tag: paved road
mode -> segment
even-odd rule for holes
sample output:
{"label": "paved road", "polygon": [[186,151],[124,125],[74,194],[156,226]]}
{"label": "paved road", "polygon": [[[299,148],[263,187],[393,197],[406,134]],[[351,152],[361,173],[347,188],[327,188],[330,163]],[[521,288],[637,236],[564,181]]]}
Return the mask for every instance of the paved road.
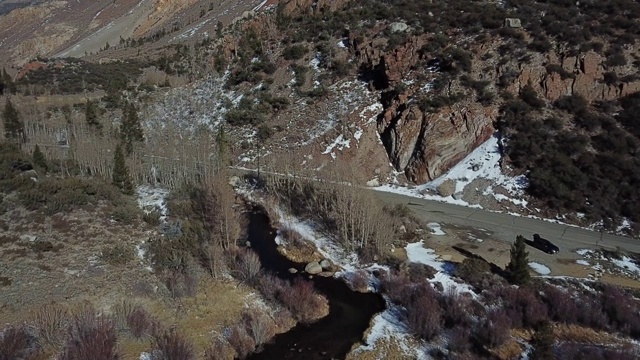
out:
{"label": "paved road", "polygon": [[[513,242],[518,234],[530,239],[535,232],[550,240],[560,248],[560,253],[566,255],[571,253],[575,255],[574,250],[584,248],[618,250],[640,253],[640,239],[636,239],[588,230],[572,226],[553,223],[548,221],[483,210],[431,200],[427,200],[394,193],[372,190],[383,202],[390,204],[406,204],[421,219],[440,223],[462,225],[490,230],[498,240]],[[255,172],[256,170],[240,168],[232,168],[237,171],[247,173]]]}
{"label": "paved road", "polygon": [[486,229],[492,231],[499,240],[508,241],[513,241],[517,235],[521,234],[530,239],[535,232],[557,244],[563,253],[567,253],[580,248],[603,248],[611,250],[619,249],[632,252],[640,253],[640,240],[592,231],[571,226],[552,223],[547,221],[482,210],[430,200],[421,199],[393,193],[376,191],[377,196],[386,203],[395,204],[405,204],[419,217],[424,220],[448,224],[464,225]]}

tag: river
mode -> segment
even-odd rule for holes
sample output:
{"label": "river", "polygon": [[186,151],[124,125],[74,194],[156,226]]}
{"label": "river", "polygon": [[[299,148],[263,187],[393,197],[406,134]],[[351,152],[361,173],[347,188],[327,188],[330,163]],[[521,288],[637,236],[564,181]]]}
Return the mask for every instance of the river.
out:
{"label": "river", "polygon": [[[354,292],[340,279],[314,276],[312,280],[317,290],[327,297],[329,304],[329,315],[310,325],[299,324],[287,332],[274,337],[270,343],[266,344],[261,352],[250,355],[247,359],[310,359],[344,359],[346,355],[354,344],[362,340],[363,334],[369,326],[369,322],[374,315],[384,310],[385,306],[384,300],[379,294]],[[298,276],[309,276],[302,272],[306,264],[296,263],[291,261],[279,253],[275,241],[276,231],[271,227],[269,219],[262,211],[256,210],[249,212],[248,239],[253,249],[258,255],[264,268],[281,278],[290,280]],[[298,270],[297,274],[290,274],[288,268],[294,268]]]}

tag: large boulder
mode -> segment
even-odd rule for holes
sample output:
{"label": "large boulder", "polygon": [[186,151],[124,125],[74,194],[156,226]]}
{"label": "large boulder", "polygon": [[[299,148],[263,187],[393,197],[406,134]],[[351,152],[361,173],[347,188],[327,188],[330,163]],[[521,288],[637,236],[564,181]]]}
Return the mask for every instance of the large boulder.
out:
{"label": "large boulder", "polygon": [[323,270],[322,266],[317,262],[309,262],[305,267],[305,272],[307,272],[309,274],[313,275],[321,273]]}
{"label": "large boulder", "polygon": [[329,270],[333,268],[333,263],[328,259],[324,259],[319,263],[323,270]]}
{"label": "large boulder", "polygon": [[406,23],[402,22],[395,22],[390,24],[390,29],[392,33],[403,32],[407,31],[408,30],[408,26]]}
{"label": "large boulder", "polygon": [[454,194],[456,189],[456,184],[455,180],[449,179],[448,179],[444,181],[437,187],[438,194],[443,197],[448,197]]}

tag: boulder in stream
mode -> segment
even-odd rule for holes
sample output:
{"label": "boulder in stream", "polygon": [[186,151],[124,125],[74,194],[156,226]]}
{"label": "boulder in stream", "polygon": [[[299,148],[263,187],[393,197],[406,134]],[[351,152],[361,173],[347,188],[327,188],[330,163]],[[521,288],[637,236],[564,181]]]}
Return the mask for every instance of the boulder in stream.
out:
{"label": "boulder in stream", "polygon": [[332,269],[333,265],[333,263],[328,259],[323,259],[319,264],[322,268],[324,270],[328,270]]}
{"label": "boulder in stream", "polygon": [[323,270],[322,266],[317,262],[309,262],[305,267],[305,272],[310,273],[308,274],[314,275],[322,272]]}

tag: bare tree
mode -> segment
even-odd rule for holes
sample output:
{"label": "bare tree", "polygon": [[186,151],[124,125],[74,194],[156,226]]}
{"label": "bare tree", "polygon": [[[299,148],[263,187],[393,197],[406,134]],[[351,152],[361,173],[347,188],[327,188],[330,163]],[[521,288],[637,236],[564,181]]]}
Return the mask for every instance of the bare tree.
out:
{"label": "bare tree", "polygon": [[256,310],[252,310],[243,315],[246,326],[254,341],[258,349],[275,335],[274,321],[265,314]]}

